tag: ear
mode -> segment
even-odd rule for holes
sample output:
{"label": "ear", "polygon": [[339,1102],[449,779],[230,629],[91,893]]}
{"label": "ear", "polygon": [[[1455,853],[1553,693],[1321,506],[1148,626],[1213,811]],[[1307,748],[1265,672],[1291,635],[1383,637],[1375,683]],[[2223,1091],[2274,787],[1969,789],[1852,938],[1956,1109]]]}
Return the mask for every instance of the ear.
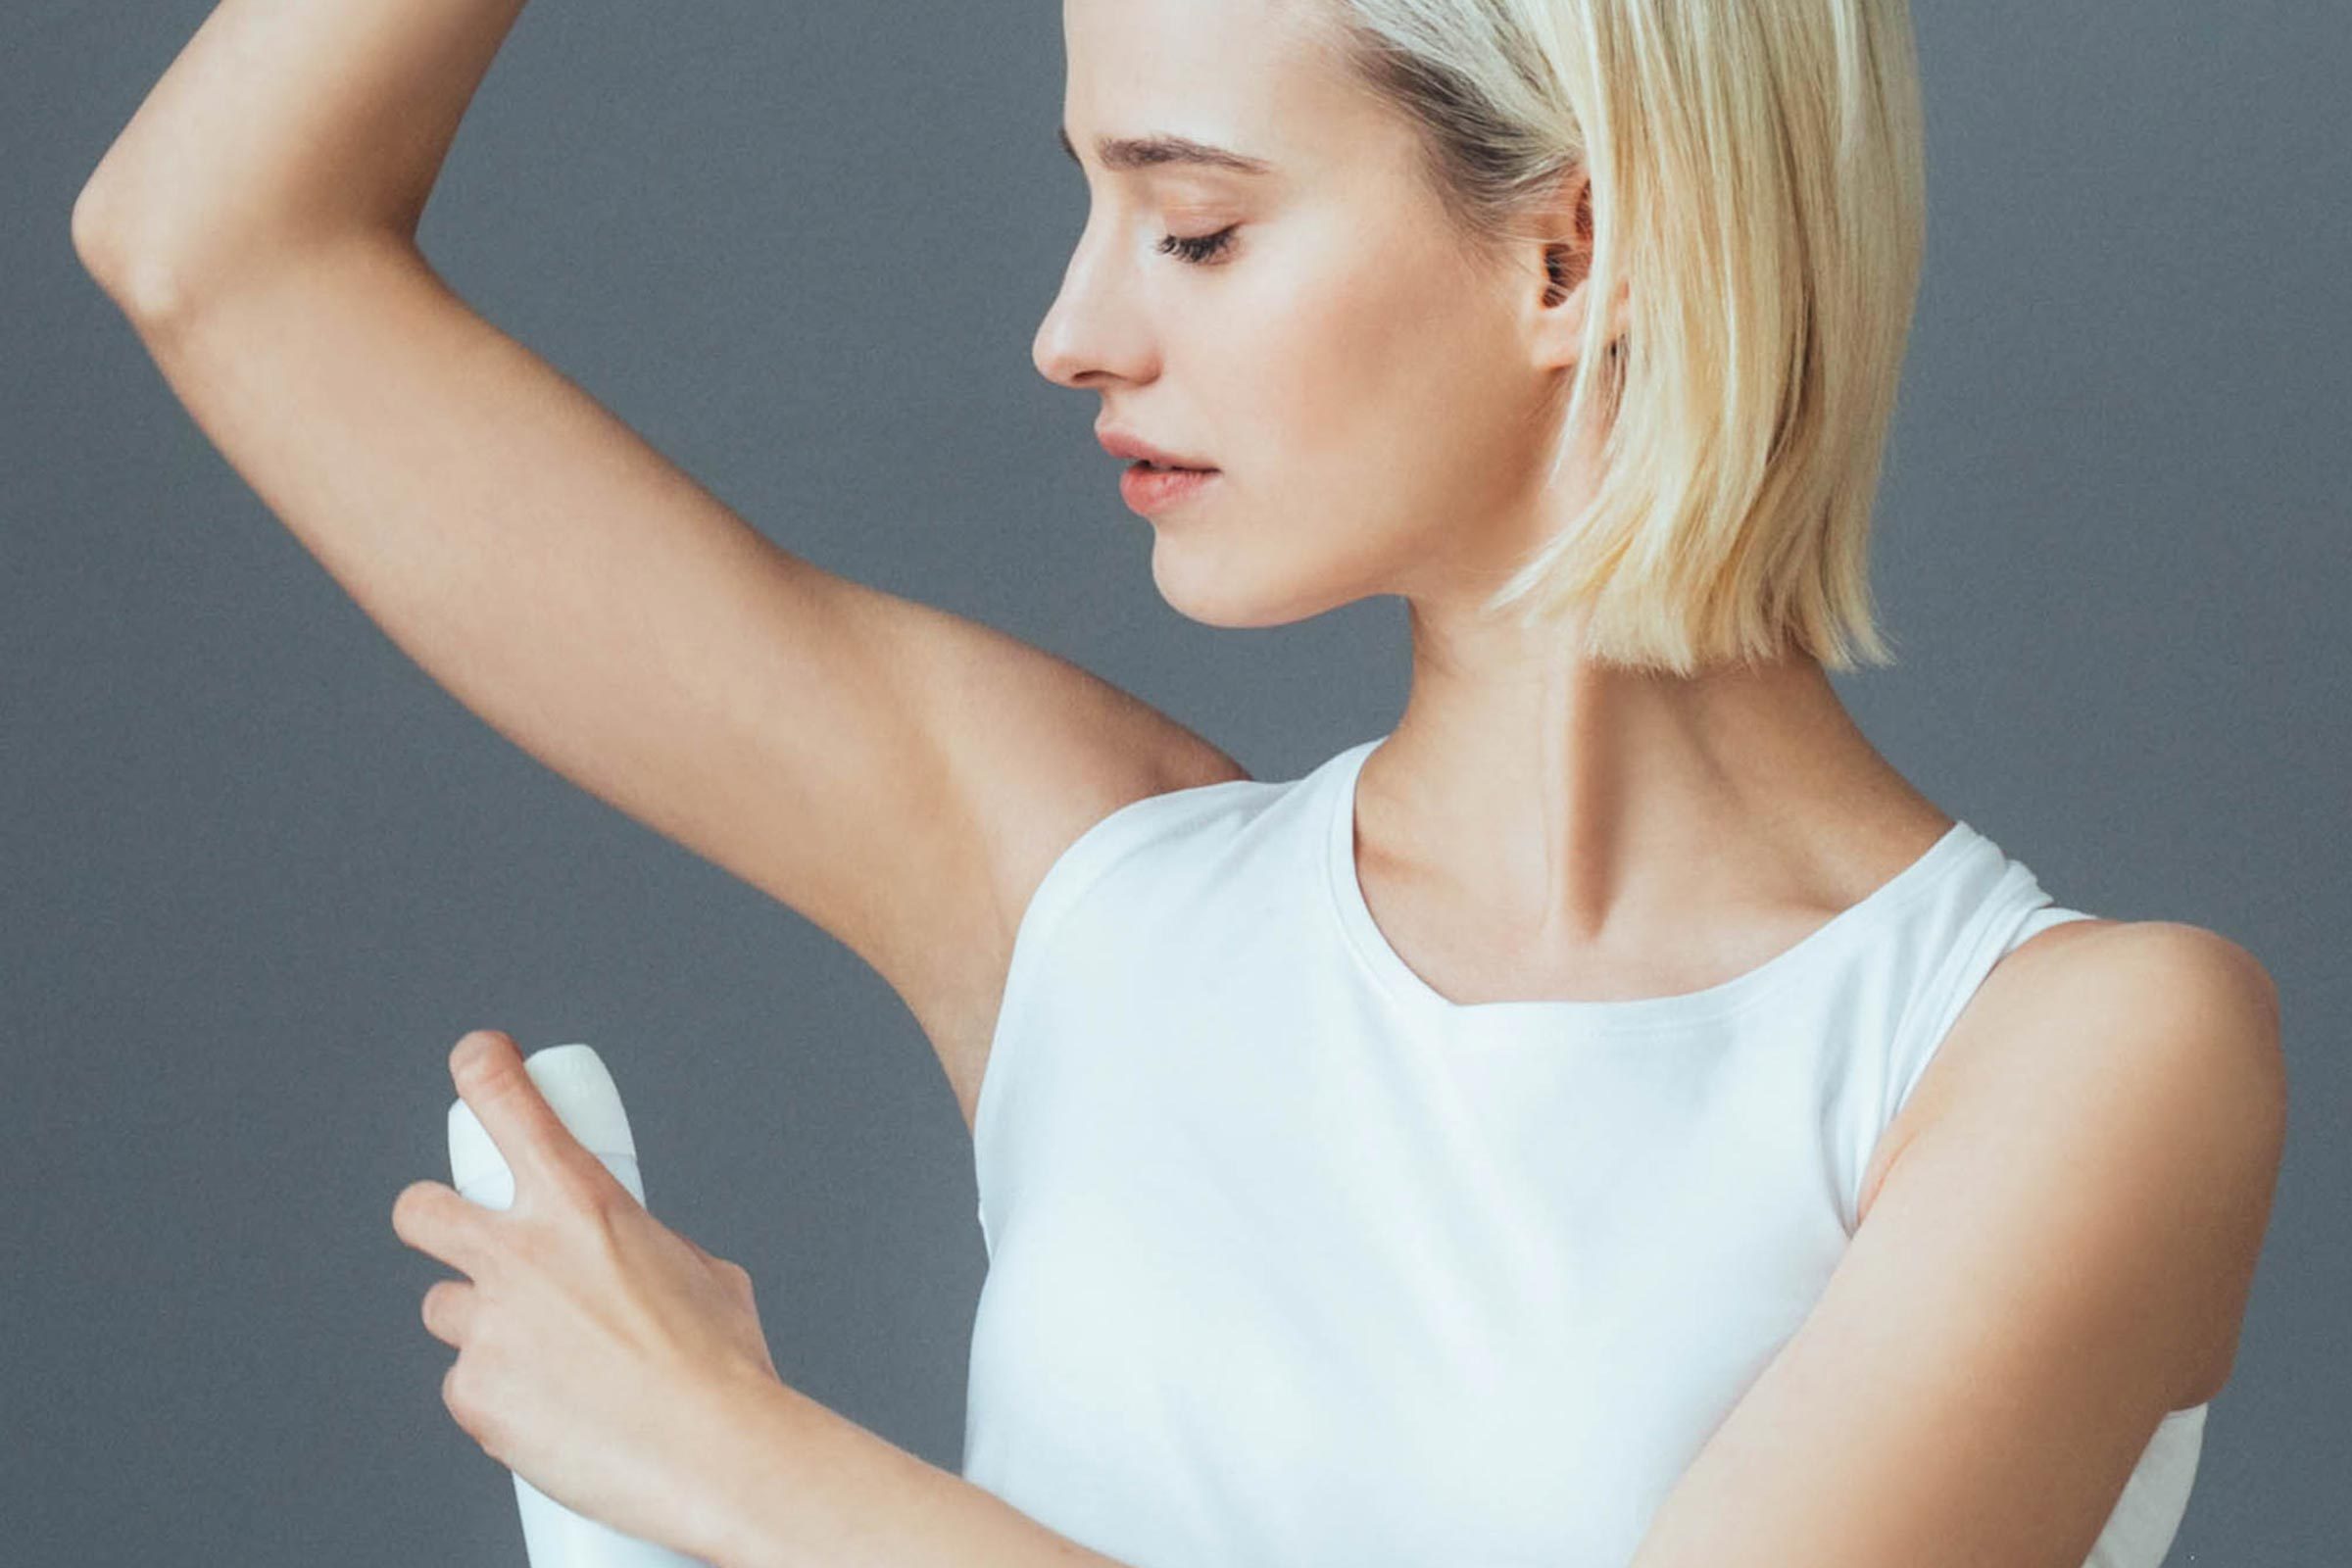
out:
{"label": "ear", "polygon": [[[1563,179],[1559,201],[1537,242],[1543,283],[1529,301],[1533,349],[1544,368],[1572,368],[1578,357],[1592,305],[1589,283],[1594,247],[1591,172],[1581,165]],[[1612,300],[1607,335],[1611,344],[1622,340],[1630,324],[1630,280],[1620,277]]]}

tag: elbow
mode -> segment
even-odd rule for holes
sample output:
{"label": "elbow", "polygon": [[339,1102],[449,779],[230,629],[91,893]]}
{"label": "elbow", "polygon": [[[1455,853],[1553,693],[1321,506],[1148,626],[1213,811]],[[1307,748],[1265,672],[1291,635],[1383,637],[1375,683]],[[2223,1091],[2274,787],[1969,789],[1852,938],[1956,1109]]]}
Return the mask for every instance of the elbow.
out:
{"label": "elbow", "polygon": [[136,225],[109,195],[102,180],[94,178],[83,186],[73,205],[70,222],[71,244],[83,270],[126,318],[142,329],[173,319],[187,307],[187,271],[165,249],[140,239]]}
{"label": "elbow", "polygon": [[119,250],[115,243],[104,197],[96,180],[84,184],[73,205],[70,231],[74,254],[85,271],[104,286],[118,268]]}
{"label": "elbow", "polygon": [[70,226],[71,243],[83,270],[124,314],[135,318],[152,310],[169,308],[173,285],[163,269],[141,263],[100,182],[94,179],[83,186],[73,205]]}

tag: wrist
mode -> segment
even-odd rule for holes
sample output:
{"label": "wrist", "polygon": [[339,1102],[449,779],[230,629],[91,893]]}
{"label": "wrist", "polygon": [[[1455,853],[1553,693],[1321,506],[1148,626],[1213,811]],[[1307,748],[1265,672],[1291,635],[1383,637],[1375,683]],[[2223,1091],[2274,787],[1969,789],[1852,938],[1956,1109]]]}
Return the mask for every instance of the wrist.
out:
{"label": "wrist", "polygon": [[692,1534],[684,1549],[712,1568],[781,1568],[778,1523],[799,1481],[793,1465],[806,1446],[797,1435],[808,1398],[779,1381],[746,1379],[723,1390],[709,1428],[714,1438],[703,1473],[707,1486],[693,1512]]}

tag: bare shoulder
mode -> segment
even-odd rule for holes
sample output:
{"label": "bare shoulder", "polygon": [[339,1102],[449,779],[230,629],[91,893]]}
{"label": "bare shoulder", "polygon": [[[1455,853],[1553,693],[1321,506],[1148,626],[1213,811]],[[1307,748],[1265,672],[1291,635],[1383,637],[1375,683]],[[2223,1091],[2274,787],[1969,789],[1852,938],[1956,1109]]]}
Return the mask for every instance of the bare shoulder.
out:
{"label": "bare shoulder", "polygon": [[2235,1085],[2245,1092],[2284,1091],[2278,992],[2269,972],[2245,947],[2212,930],[2180,921],[2071,921],[2038,934],[1995,965],[1962,1022],[1970,1027],[1965,1054],[2018,1072],[2054,1050],[2083,1054],[2104,1065],[2189,1075],[2213,1090]]}
{"label": "bare shoulder", "polygon": [[1864,1212],[1904,1145],[1965,1096],[2028,1095],[2064,1058],[2149,1070],[2151,1051],[2180,1057],[2169,1070],[2235,1077],[2248,1096],[2284,1095],[2278,994],[2268,972],[2244,947],[2211,930],[2180,922],[2087,919],[2063,922],[2036,935],[1997,961],[1953,1023],[1903,1109],[1884,1136],[1863,1187]]}
{"label": "bare shoulder", "polygon": [[2278,992],[2264,965],[2240,944],[2208,929],[2174,921],[2069,921],[2038,934],[1997,962],[1955,1022],[1882,1146],[1866,1180],[1864,1211],[1910,1153],[1933,1147],[1963,1163],[2032,1157],[2033,1149],[2067,1149],[2081,1183],[2111,1191],[2117,1222],[2150,1192],[2180,1192],[2179,1222],[2166,1242],[2196,1298],[2183,1311],[2195,1327],[2186,1403],[2219,1391],[2230,1364],[2282,1151],[2287,1092]]}

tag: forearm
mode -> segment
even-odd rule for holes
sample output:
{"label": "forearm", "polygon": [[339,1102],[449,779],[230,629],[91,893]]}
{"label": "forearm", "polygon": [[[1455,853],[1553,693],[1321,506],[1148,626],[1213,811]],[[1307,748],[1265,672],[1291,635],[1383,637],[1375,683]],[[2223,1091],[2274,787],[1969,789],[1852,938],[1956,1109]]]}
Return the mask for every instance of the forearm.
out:
{"label": "forearm", "polygon": [[201,291],[308,238],[373,229],[411,239],[471,96],[522,8],[523,0],[224,0],[204,21],[100,161],[74,211],[74,236],[86,266],[105,282],[117,269],[134,273],[143,288]]}
{"label": "forearm", "polygon": [[779,1385],[743,1404],[727,1477],[710,1510],[720,1536],[710,1559],[718,1568],[1124,1568],[1118,1563],[1052,1531],[973,1483],[926,1462],[795,1390]]}

